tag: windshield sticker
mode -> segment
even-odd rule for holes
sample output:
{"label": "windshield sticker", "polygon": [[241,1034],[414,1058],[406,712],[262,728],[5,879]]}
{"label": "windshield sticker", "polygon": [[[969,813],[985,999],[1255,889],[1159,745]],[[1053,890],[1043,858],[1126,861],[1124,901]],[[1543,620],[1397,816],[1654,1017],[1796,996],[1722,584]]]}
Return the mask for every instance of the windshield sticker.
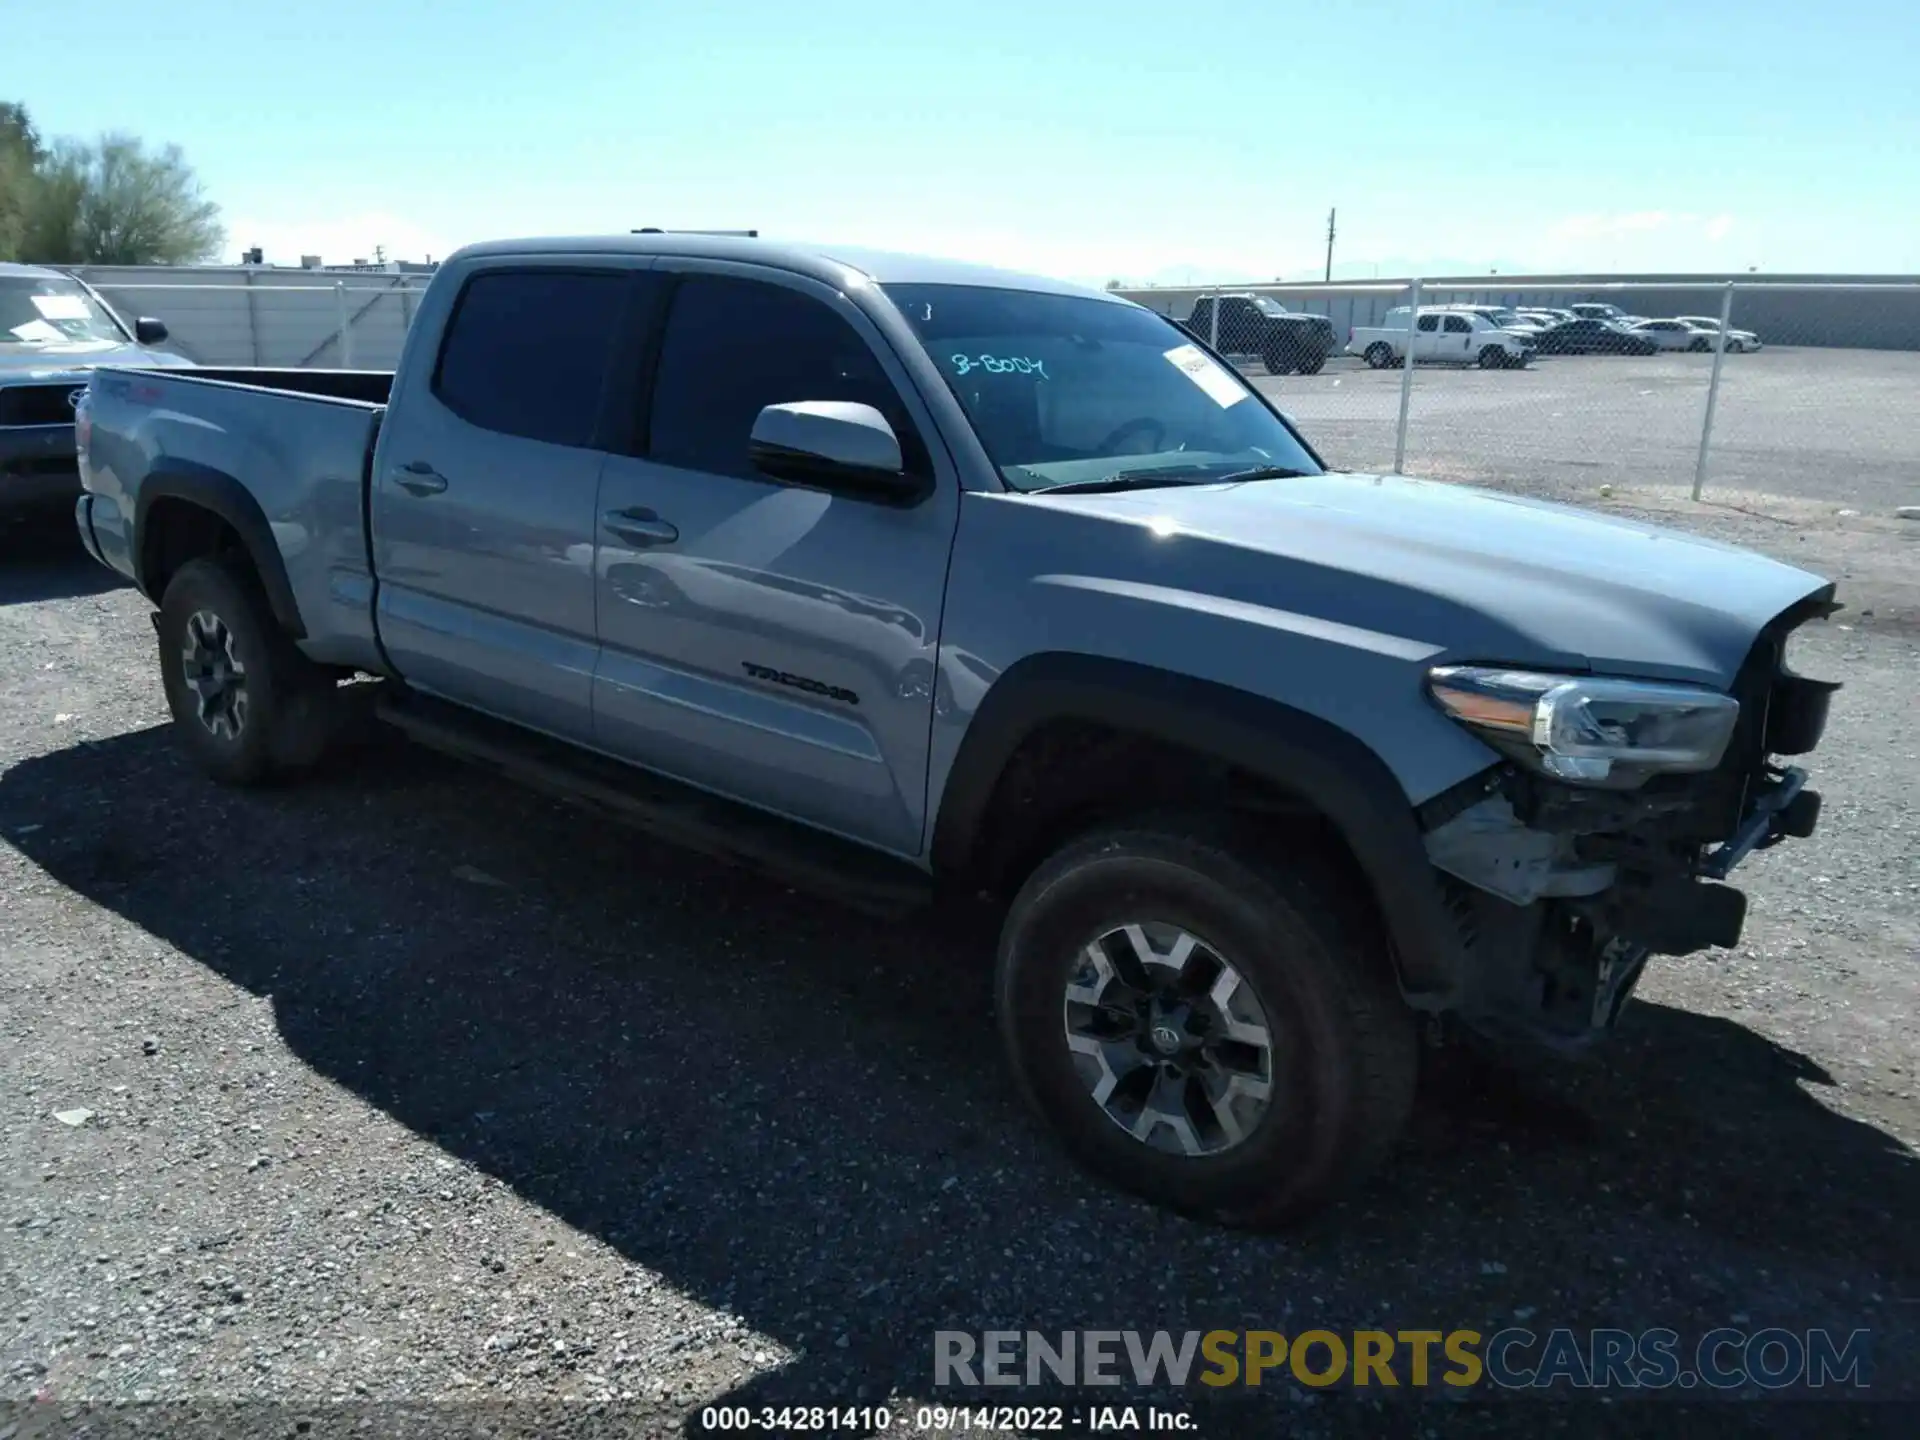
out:
{"label": "windshield sticker", "polygon": [[1164,357],[1221,407],[1228,408],[1246,398],[1247,391],[1236,379],[1195,345],[1187,344],[1165,351]]}
{"label": "windshield sticker", "polygon": [[67,338],[64,333],[43,319],[36,319],[11,328],[11,334],[20,341],[30,343],[55,343]]}
{"label": "windshield sticker", "polygon": [[43,318],[50,320],[86,320],[90,318],[86,301],[82,296],[67,294],[36,294],[28,297]]}
{"label": "windshield sticker", "polygon": [[1043,379],[1050,379],[1043,360],[1020,356],[998,357],[986,354],[971,356],[957,353],[949,356],[956,375],[964,376],[977,369],[994,374],[1012,373],[1037,375]]}

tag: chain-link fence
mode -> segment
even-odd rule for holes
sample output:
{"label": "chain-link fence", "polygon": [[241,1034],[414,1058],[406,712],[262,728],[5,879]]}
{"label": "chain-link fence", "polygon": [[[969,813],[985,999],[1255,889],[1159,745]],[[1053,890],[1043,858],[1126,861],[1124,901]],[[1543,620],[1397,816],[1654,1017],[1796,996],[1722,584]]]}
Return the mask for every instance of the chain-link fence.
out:
{"label": "chain-link fence", "polygon": [[1340,469],[1390,471],[1580,495],[1621,484],[1728,498],[1741,491],[1885,511],[1920,501],[1920,283],[1687,282],[1535,287],[1503,282],[1417,282],[1122,292],[1181,323],[1248,373]]}

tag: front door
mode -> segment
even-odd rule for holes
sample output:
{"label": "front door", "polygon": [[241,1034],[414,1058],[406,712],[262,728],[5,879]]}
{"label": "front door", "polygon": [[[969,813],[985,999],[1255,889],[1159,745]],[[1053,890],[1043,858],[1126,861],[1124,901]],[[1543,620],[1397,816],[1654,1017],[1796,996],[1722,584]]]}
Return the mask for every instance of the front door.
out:
{"label": "front door", "polygon": [[1464,363],[1473,358],[1474,325],[1468,316],[1459,314],[1449,314],[1443,317],[1444,324],[1439,358],[1454,362]]}
{"label": "front door", "polygon": [[[545,269],[518,258],[512,265],[478,269],[457,292],[437,359],[404,367],[406,391],[393,397],[372,483],[372,534],[381,641],[410,685],[582,743],[591,738],[591,688],[596,639],[593,555],[603,397],[631,278],[620,267]],[[419,324],[434,327],[440,317],[425,314]]]}
{"label": "front door", "polygon": [[1415,325],[1414,348],[1414,358],[1418,364],[1440,358],[1442,337],[1440,314],[1427,313],[1419,315]]}
{"label": "front door", "polygon": [[[601,749],[673,776],[898,853],[917,854],[922,834],[935,661],[947,565],[957,519],[958,486],[927,416],[884,340],[844,295],[802,277],[744,266],[662,259],[667,308],[635,454],[608,458],[601,484],[597,558],[601,651],[594,687],[596,740]],[[821,399],[872,403],[893,422],[909,466],[933,478],[927,498],[906,506],[770,480],[748,462],[749,431],[764,405]]]}

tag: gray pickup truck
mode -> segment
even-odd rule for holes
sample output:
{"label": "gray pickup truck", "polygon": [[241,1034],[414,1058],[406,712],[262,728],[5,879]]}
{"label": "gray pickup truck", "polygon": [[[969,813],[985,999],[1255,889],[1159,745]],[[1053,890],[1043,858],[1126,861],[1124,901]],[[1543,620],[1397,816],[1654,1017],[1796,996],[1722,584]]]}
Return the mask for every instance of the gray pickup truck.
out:
{"label": "gray pickup truck", "polygon": [[159,320],[141,317],[129,330],[88,286],[68,275],[47,268],[0,263],[0,515],[56,504],[66,510],[80,489],[76,466],[74,412],[89,371],[97,365],[185,366],[192,362],[153,347],[168,339],[168,328]]}
{"label": "gray pickup truck", "polygon": [[996,998],[1009,1061],[1037,1111],[1093,1170],[1179,1210],[1243,1224],[1276,1222],[1319,1206],[1388,1152],[1412,1101],[1420,1034],[1461,1030],[1566,1052],[1611,1028],[1648,958],[1737,942],[1745,899],[1719,880],[1752,849],[1813,831],[1819,798],[1783,760],[1816,746],[1834,688],[1787,668],[1789,632],[1834,608],[1830,583],[1759,556],[1664,531],[1447,484],[1330,471],[1289,422],[1202,343],[1136,304],[1046,280],[912,257],[663,234],[477,245],[448,260],[425,296],[396,373],[98,370],[80,407],[83,543],[156,602],[159,659],[180,742],[216,780],[252,784],[315,762],[353,694],[414,738],[687,843],[890,914],[940,900],[1001,906]]}

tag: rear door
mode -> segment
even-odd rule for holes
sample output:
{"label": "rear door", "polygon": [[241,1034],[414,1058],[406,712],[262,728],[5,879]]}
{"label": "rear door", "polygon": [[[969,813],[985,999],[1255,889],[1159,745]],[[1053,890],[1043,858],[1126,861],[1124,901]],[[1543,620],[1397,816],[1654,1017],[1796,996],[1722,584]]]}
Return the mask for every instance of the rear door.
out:
{"label": "rear door", "polygon": [[[930,420],[887,343],[846,295],[782,270],[675,258],[659,262],[670,295],[645,377],[642,423],[628,455],[609,457],[601,486],[597,556],[601,651],[594,687],[597,743],[606,751],[698,785],[895,852],[916,855],[921,843],[937,642],[960,489]],[[750,429],[764,405],[811,400],[851,400],[874,404],[892,421],[909,464],[932,480],[925,498],[911,506],[779,482],[757,472],[747,459]]]}
{"label": "rear door", "polygon": [[371,515],[380,635],[401,675],[423,690],[574,740],[589,740],[596,632],[593,557],[605,398],[633,282],[626,265],[569,260],[548,265],[518,257],[478,265],[457,292],[436,354],[404,365],[379,446]]}

